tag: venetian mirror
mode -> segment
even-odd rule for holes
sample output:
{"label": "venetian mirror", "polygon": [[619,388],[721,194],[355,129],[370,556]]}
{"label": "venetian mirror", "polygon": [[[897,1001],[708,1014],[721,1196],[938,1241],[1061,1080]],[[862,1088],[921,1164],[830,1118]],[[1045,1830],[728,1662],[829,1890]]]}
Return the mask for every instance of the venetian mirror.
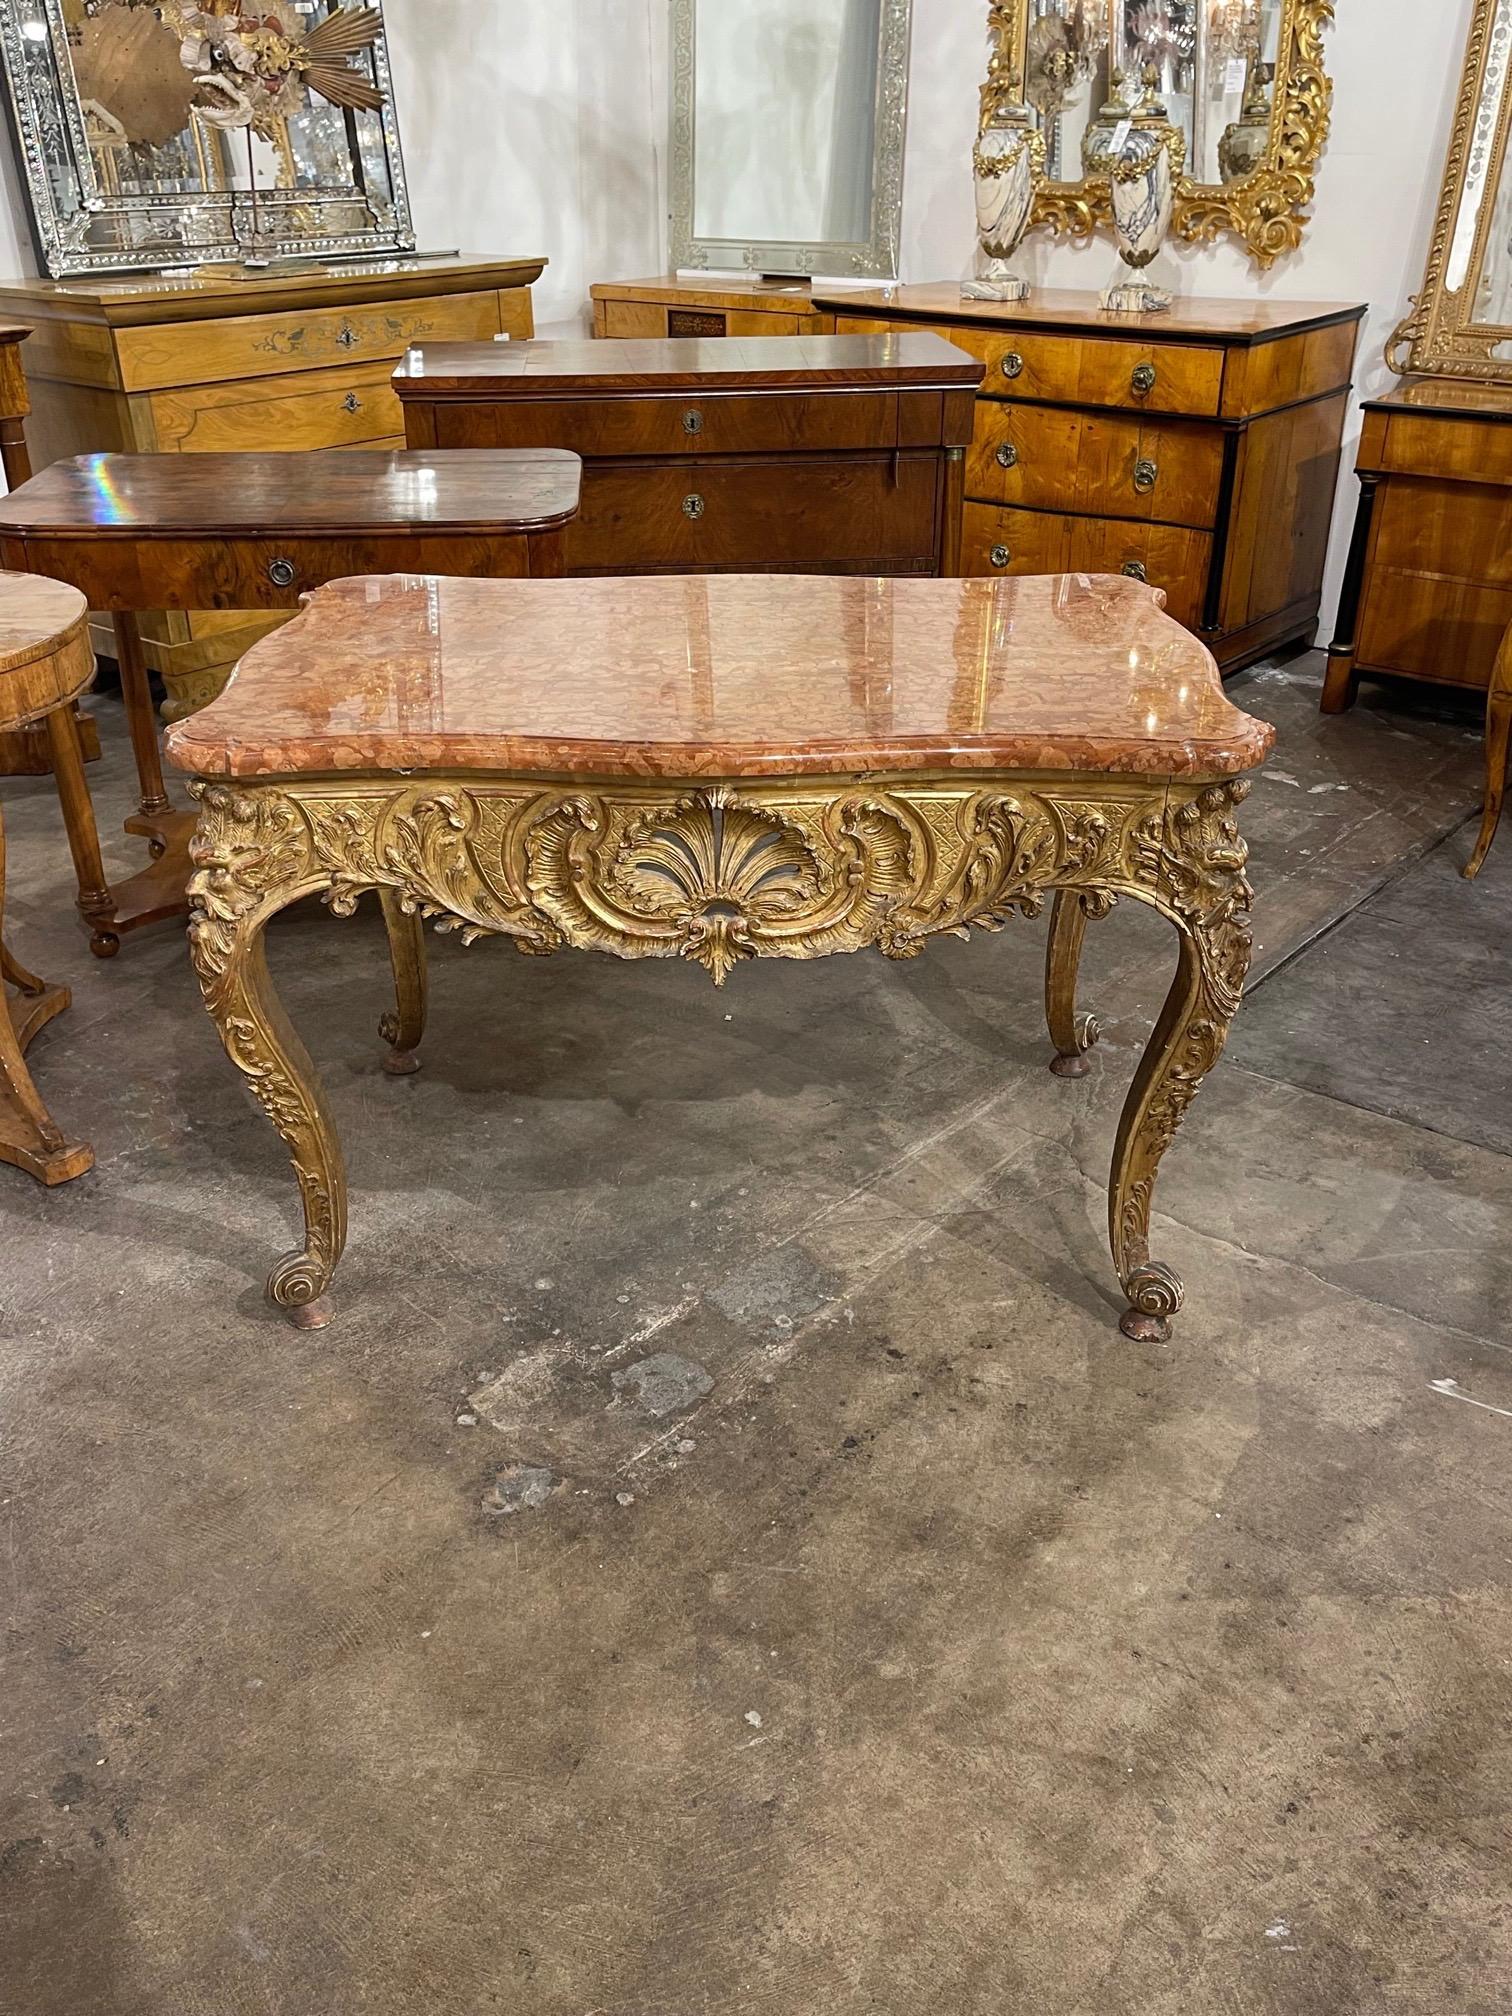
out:
{"label": "venetian mirror", "polygon": [[1299,244],[1328,125],[1331,86],[1323,65],[1322,34],[1335,0],[993,0],[988,18],[999,71],[1017,78],[1046,142],[1045,180],[1032,221],[1084,236],[1112,216],[1107,180],[1084,172],[1083,144],[1095,121],[1115,119],[1130,101],[1130,86],[1154,72],[1162,102],[1186,142],[1186,169],[1177,190],[1173,235],[1193,242],[1232,233],[1263,266]]}
{"label": "venetian mirror", "polygon": [[264,262],[308,256],[414,250],[380,7],[329,0],[0,0],[0,34],[11,115],[43,270],[55,277],[229,260]]}
{"label": "venetian mirror", "polygon": [[671,0],[671,258],[676,269],[731,268],[768,274],[894,277],[897,273],[911,0]]}
{"label": "venetian mirror", "polygon": [[1512,0],[1476,0],[1463,82],[1451,138],[1442,193],[1423,289],[1386,350],[1388,361],[1395,370],[1512,384],[1512,149]]}

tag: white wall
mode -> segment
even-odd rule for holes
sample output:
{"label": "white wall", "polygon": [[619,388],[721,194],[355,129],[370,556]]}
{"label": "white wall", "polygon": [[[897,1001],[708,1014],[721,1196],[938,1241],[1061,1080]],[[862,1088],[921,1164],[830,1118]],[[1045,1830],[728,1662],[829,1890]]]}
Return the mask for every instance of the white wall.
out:
{"label": "white wall", "polygon": [[[535,296],[538,327],[546,335],[582,329],[591,282],[657,273],[665,266],[666,0],[386,0],[397,101],[417,227],[423,248],[485,253],[546,253],[552,262]],[[1180,291],[1202,297],[1266,294],[1280,299],[1369,301],[1355,381],[1366,395],[1392,383],[1381,349],[1421,279],[1473,0],[1338,0],[1339,21],[1327,38],[1335,91],[1332,136],[1320,168],[1316,207],[1300,251],[1263,274],[1232,244],[1177,252]],[[974,247],[969,163],[986,52],[986,0],[915,0],[902,266],[905,280],[958,279],[969,273]],[[1028,246],[1031,271],[1048,284],[1098,287],[1116,260],[1106,237],[1081,247],[1036,236]],[[0,272],[34,271],[11,149],[0,145]],[[1351,414],[1329,572],[1326,636],[1355,501],[1352,462],[1359,421]]]}

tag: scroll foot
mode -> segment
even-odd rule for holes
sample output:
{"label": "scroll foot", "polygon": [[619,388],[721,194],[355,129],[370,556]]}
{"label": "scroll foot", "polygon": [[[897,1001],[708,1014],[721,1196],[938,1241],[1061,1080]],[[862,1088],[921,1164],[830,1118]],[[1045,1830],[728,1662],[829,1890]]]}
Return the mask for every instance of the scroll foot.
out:
{"label": "scroll foot", "polygon": [[412,1075],[422,1067],[417,1050],[425,1032],[428,996],[427,961],[423,920],[413,913],[406,913],[396,892],[382,889],[380,897],[387,932],[396,996],[396,1011],[384,1016],[379,1024],[381,1037],[389,1049],[382,1059],[384,1071],[393,1076]]}
{"label": "scroll foot", "polygon": [[1133,1341],[1165,1343],[1171,1338],[1171,1320],[1181,1309],[1184,1299],[1183,1283],[1173,1270],[1159,1262],[1147,1262],[1131,1274],[1124,1284],[1131,1305],[1120,1320],[1120,1330]]}
{"label": "scroll foot", "polygon": [[1081,953],[1089,915],[1105,915],[1111,904],[1095,892],[1060,890],[1055,896],[1047,955],[1045,996],[1047,1024],[1056,1052],[1048,1068],[1057,1076],[1075,1078],[1087,1075],[1091,1064],[1086,1054],[1099,1040],[1100,1027],[1094,1015],[1076,1013],[1075,1001]]}

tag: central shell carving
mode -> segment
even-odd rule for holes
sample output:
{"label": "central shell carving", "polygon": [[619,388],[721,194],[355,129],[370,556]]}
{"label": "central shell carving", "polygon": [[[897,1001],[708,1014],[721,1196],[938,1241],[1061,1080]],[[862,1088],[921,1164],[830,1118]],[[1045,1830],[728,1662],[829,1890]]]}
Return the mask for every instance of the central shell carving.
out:
{"label": "central shell carving", "polygon": [[826,893],[827,880],[819,860],[801,833],[775,814],[716,793],[682,802],[670,818],[665,813],[649,813],[624,837],[613,875],[621,901],[638,916],[667,920],[685,935],[684,955],[701,963],[719,985],[739,958],[754,956],[753,929],[801,915],[816,906]]}

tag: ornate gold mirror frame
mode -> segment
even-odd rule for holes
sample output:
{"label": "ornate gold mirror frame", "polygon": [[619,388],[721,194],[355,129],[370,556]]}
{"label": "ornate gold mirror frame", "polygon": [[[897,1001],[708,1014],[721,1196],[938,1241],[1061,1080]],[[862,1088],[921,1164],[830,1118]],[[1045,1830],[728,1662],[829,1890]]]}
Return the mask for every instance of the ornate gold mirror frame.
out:
{"label": "ornate gold mirror frame", "polygon": [[[1512,222],[1512,163],[1508,160],[1512,120],[1512,0],[1476,0],[1460,93],[1446,163],[1443,186],[1422,289],[1387,346],[1387,362],[1395,371],[1512,384],[1512,274],[1507,235]],[[1500,233],[1502,262],[1493,273],[1487,267]]]}
{"label": "ornate gold mirror frame", "polygon": [[[1206,183],[1184,174],[1178,185],[1172,235],[1193,243],[1213,240],[1225,232],[1240,239],[1263,268],[1300,243],[1315,188],[1315,171],[1328,131],[1333,86],[1324,65],[1323,32],[1333,19],[1335,0],[1280,0],[1280,29],[1270,96],[1270,129],[1255,166],[1224,183]],[[1076,21],[1107,11],[1109,24],[1125,20],[1129,0],[1070,0],[1055,10],[1041,10],[1030,0],[991,0],[989,15],[993,75],[1025,80],[1030,64],[1029,34],[1052,12]],[[1083,238],[1112,219],[1111,193],[1106,177],[1085,177],[1076,181],[1046,182],[1037,197],[1032,223]],[[1193,12],[1196,34],[1215,32],[1220,18],[1233,10],[1230,0],[1182,0]]]}

